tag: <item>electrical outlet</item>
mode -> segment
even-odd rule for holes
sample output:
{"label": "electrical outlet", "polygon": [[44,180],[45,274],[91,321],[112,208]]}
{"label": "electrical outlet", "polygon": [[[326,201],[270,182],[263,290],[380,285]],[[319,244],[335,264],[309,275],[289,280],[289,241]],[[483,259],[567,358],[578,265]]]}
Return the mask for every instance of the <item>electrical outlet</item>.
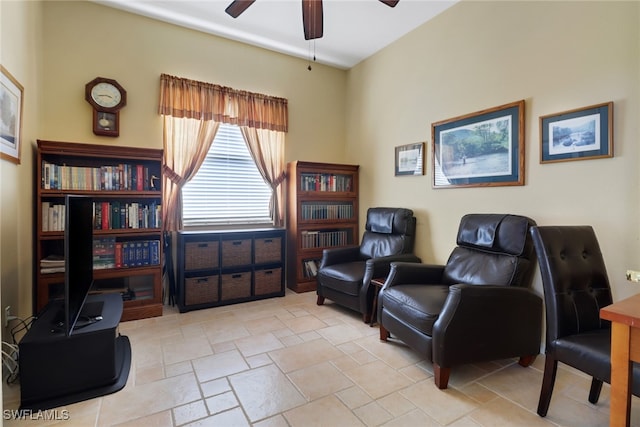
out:
{"label": "electrical outlet", "polygon": [[6,306],[5,309],[5,313],[4,326],[7,327],[11,316],[11,306]]}
{"label": "electrical outlet", "polygon": [[626,275],[626,279],[631,282],[640,282],[640,271],[631,270],[627,270]]}

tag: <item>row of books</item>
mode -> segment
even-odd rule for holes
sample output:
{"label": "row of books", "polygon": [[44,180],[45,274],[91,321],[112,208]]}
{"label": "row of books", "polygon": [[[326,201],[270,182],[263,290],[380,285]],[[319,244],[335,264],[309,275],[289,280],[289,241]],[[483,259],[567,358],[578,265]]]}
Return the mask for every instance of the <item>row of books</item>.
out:
{"label": "row of books", "polygon": [[321,191],[344,192],[352,191],[352,175],[323,174],[317,173],[319,174],[301,174],[301,191]]}
{"label": "row of books", "polygon": [[318,265],[316,260],[310,259],[308,260],[304,260],[303,263],[303,273],[305,278],[312,278],[316,276],[318,272]]}
{"label": "row of books", "polygon": [[302,219],[348,219],[353,218],[353,208],[352,204],[327,204],[303,203],[301,207],[301,213]]}
{"label": "row of books", "polygon": [[111,202],[94,202],[94,229],[125,229],[129,228],[133,229],[142,228],[161,228],[161,205],[154,201],[150,203],[143,203],[133,202],[129,203],[117,201]]}
{"label": "row of books", "polygon": [[301,231],[301,245],[302,249],[307,249],[323,247],[343,246],[349,244],[349,232],[345,230],[339,230],[335,231]]}
{"label": "row of books", "polygon": [[159,177],[151,174],[147,166],[140,164],[122,164],[93,167],[58,165],[43,160],[42,165],[42,179],[41,188],[55,190],[87,190],[96,191],[100,190],[115,191],[152,191],[160,189]]}
{"label": "row of books", "polygon": [[[111,202],[93,202],[94,220],[94,229],[102,230],[117,229],[161,228],[161,206],[154,201],[149,203],[141,203],[133,202],[129,203],[117,201]],[[64,231],[65,219],[65,205],[57,204],[50,202],[42,202],[42,231]]]}
{"label": "row of books", "polygon": [[103,237],[94,239],[93,257],[93,266],[94,270],[98,269],[119,268],[136,267],[160,264],[160,240],[154,240],[118,241],[115,237]]}

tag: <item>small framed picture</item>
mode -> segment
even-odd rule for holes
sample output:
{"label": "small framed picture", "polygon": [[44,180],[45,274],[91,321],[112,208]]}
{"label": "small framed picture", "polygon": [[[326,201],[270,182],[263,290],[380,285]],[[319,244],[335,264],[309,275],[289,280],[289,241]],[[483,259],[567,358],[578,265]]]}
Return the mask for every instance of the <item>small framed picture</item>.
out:
{"label": "small framed picture", "polygon": [[23,102],[23,87],[4,67],[0,65],[1,74],[0,79],[0,158],[5,159],[20,165],[21,133]]}
{"label": "small framed picture", "polygon": [[613,157],[613,101],[540,117],[541,152],[540,163],[547,163]]}
{"label": "small framed picture", "polygon": [[432,124],[433,153],[433,188],[445,188],[524,185],[524,99],[515,102],[457,117]]}
{"label": "small framed picture", "polygon": [[423,141],[419,143],[409,144],[395,147],[395,176],[412,175],[424,175],[424,148],[425,144]]}

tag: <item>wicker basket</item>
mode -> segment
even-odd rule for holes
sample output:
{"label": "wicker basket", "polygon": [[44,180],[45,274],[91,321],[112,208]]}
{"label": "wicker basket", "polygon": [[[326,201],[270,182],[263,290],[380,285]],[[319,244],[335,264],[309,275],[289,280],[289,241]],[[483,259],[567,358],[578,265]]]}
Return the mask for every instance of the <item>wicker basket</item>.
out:
{"label": "wicker basket", "polygon": [[272,238],[263,238],[254,240],[254,256],[256,264],[274,262],[281,262],[282,246],[282,239],[279,237],[274,237]]}
{"label": "wicker basket", "polygon": [[282,268],[274,268],[276,269],[262,270],[255,271],[255,295],[261,295],[282,292]]}
{"label": "wicker basket", "polygon": [[190,278],[185,278],[185,305],[192,305],[217,302],[218,300],[218,275],[211,276]]}
{"label": "wicker basket", "polygon": [[251,265],[251,253],[252,239],[245,239],[243,240],[222,240],[222,267],[226,267],[246,265]]}
{"label": "wicker basket", "polygon": [[205,241],[203,242],[189,242],[185,244],[185,271],[193,270],[217,268],[219,263],[219,245],[218,241]]}
{"label": "wicker basket", "polygon": [[251,297],[251,271],[248,272],[225,274],[221,275],[222,281],[221,296],[221,300],[228,300]]}

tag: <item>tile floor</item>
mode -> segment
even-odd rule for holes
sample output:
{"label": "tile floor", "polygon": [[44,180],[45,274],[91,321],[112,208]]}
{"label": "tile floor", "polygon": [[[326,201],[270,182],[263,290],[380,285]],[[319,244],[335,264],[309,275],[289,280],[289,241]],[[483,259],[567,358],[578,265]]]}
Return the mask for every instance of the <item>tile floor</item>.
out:
{"label": "tile floor", "polygon": [[[55,409],[60,421],[28,420],[4,420],[4,426],[56,425],[65,426],[304,426],[539,426],[608,426],[609,387],[605,384],[598,406],[587,402],[590,379],[574,370],[563,367],[558,371],[555,389],[548,416],[542,419],[536,414],[544,357],[540,355],[532,367],[522,368],[512,360],[465,366],[453,370],[448,390],[438,390],[433,383],[431,364],[399,342],[379,342],[377,328],[362,323],[359,316],[328,301],[324,306],[316,306],[314,293],[298,294],[288,291],[285,297],[183,313],[167,306],[163,317],[121,323],[120,331],[131,339],[133,359],[128,383],[124,389],[114,394]],[[3,386],[4,410],[19,407],[19,386]],[[640,426],[640,410],[634,397],[631,425]]]}

